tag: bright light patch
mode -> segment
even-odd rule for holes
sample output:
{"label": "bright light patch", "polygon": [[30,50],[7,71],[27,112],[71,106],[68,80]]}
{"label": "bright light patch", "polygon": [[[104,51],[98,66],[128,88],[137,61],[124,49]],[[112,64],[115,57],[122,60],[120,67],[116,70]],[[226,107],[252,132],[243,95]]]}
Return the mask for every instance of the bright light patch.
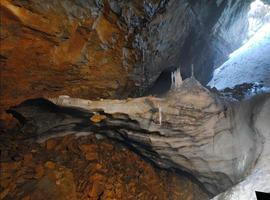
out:
{"label": "bright light patch", "polygon": [[265,24],[258,30],[257,30],[255,34],[242,46],[238,49],[231,53],[229,57],[232,58],[237,57],[246,53],[252,51],[260,46],[262,46],[265,40],[269,40],[270,36],[270,22]]}
{"label": "bright light patch", "polygon": [[250,10],[248,14],[248,23],[249,21],[248,35],[247,39],[243,42],[243,46],[238,49],[230,54],[228,58],[231,58],[248,49],[251,48],[258,43],[268,35],[270,34],[269,32],[270,20],[270,6],[265,4],[260,0],[255,0],[250,6]]}
{"label": "bright light patch", "polygon": [[251,4],[249,13],[248,14],[249,28],[248,37],[250,38],[263,26],[267,23],[270,23],[270,6],[269,6],[265,4],[261,1],[260,0],[256,0]]}
{"label": "bright light patch", "polygon": [[212,80],[208,84],[209,86],[214,87],[218,89],[223,89],[227,87],[233,87],[236,85],[246,83],[259,83],[263,85],[262,91],[270,91],[270,58],[269,54],[270,50],[270,6],[264,4],[259,0],[255,0],[251,5],[248,15],[249,27],[248,38],[239,49],[230,54],[229,59],[218,68],[214,72]]}

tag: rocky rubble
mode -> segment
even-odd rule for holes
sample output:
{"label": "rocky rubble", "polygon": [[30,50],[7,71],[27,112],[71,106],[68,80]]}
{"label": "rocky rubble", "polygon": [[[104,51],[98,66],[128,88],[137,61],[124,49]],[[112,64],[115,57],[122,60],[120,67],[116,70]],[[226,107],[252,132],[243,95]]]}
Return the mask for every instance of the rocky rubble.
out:
{"label": "rocky rubble", "polygon": [[240,101],[248,99],[256,95],[266,93],[270,90],[268,89],[270,88],[264,87],[263,83],[259,83],[255,82],[256,83],[245,83],[237,85],[236,85],[232,88],[227,87],[227,88],[221,90],[217,90],[214,86],[214,88],[208,88],[214,93],[215,93],[221,97],[229,99],[232,101]]}
{"label": "rocky rubble", "polygon": [[6,200],[51,200],[76,200],[129,199],[153,200],[178,199],[200,200],[208,197],[197,185],[186,177],[180,175],[173,171],[167,171],[155,168],[139,156],[120,144],[107,139],[96,139],[95,135],[87,136],[83,136],[78,138],[73,135],[64,137],[51,139],[39,144],[27,140],[28,133],[14,129],[12,130],[1,131],[0,136],[1,157],[0,164],[1,168],[0,173],[0,191],[1,199]]}

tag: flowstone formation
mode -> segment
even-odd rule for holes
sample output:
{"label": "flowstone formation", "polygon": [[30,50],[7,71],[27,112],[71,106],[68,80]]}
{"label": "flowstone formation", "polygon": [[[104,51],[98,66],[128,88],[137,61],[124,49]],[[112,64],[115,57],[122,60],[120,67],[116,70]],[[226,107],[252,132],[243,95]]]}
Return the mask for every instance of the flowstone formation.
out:
{"label": "flowstone formation", "polygon": [[[249,195],[251,199],[255,199],[255,191],[251,188],[255,185],[265,192],[270,192],[269,184],[260,184],[268,182],[266,174],[269,174],[270,130],[268,121],[270,114],[270,94],[258,95],[246,101],[238,102],[230,102],[213,94],[201,85],[197,80],[192,77],[183,81],[181,86],[173,89],[164,98],[146,97],[123,100],[106,100],[94,101],[70,98],[66,96],[50,99],[52,102],[42,99],[36,99],[27,101],[8,111],[24,124],[24,129],[32,129],[35,134],[31,139],[42,142],[50,138],[71,134],[86,135],[94,132],[122,142],[136,150],[139,154],[163,168],[173,168],[188,172],[194,176],[212,195],[216,195],[227,190],[239,182],[249,185],[250,190],[245,191],[245,195]],[[260,181],[250,178],[256,173],[262,174]],[[233,189],[224,194],[229,198]]]}

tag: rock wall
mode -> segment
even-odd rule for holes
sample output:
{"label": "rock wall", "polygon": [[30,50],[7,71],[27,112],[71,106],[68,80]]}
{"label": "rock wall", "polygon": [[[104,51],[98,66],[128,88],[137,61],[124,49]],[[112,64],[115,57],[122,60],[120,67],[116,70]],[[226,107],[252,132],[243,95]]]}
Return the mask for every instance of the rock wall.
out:
{"label": "rock wall", "polygon": [[201,82],[206,83],[211,76],[214,64],[226,57],[226,54],[239,45],[239,35],[235,35],[235,25],[239,28],[247,27],[244,19],[250,1],[209,1],[177,0],[117,1],[113,0],[95,1],[41,1],[3,0],[1,4],[1,100],[0,108],[1,111],[10,106],[18,103],[27,98],[45,96],[55,96],[66,94],[71,96],[90,99],[103,98],[119,98],[141,95],[153,85],[155,81],[164,70],[173,70],[180,66],[183,78],[190,77],[190,64],[195,64],[195,75]]}
{"label": "rock wall", "polygon": [[28,97],[64,94],[91,98],[100,97],[109,97],[127,94],[133,81],[127,79],[130,72],[129,63],[134,62],[132,51],[128,51],[129,41],[125,37],[124,27],[120,27],[119,21],[117,16],[105,8],[100,12],[94,1],[10,1],[2,0],[1,5],[1,105],[2,108]]}

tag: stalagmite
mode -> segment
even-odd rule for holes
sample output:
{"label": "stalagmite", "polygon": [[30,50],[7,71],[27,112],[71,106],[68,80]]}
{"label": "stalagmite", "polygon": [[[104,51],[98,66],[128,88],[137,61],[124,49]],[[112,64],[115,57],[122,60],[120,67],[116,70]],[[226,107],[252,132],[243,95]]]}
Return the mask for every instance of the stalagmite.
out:
{"label": "stalagmite", "polygon": [[[178,169],[188,172],[199,180],[209,193],[216,195],[227,190],[234,185],[242,181],[258,172],[264,174],[269,172],[270,132],[270,125],[267,121],[270,108],[270,94],[259,95],[249,100],[241,102],[229,102],[220,98],[205,88],[192,77],[183,81],[181,86],[170,91],[164,98],[146,97],[123,100],[112,100],[94,101],[64,97],[47,100],[43,99],[30,100],[8,110],[23,123],[27,130],[28,126],[34,127],[35,140],[43,141],[49,138],[69,134],[87,134],[96,133],[121,141],[134,148],[143,156],[161,167]],[[270,184],[264,184],[264,192],[270,192]],[[93,115],[100,115],[103,119],[93,121]],[[264,183],[268,181],[267,176],[262,175],[260,181]],[[256,197],[251,195],[252,199]]]}
{"label": "stalagmite", "polygon": [[180,67],[175,70],[176,71],[171,72],[171,82],[172,82],[171,86],[172,90],[174,88],[179,88],[181,85],[183,81],[182,80],[180,69]]}

